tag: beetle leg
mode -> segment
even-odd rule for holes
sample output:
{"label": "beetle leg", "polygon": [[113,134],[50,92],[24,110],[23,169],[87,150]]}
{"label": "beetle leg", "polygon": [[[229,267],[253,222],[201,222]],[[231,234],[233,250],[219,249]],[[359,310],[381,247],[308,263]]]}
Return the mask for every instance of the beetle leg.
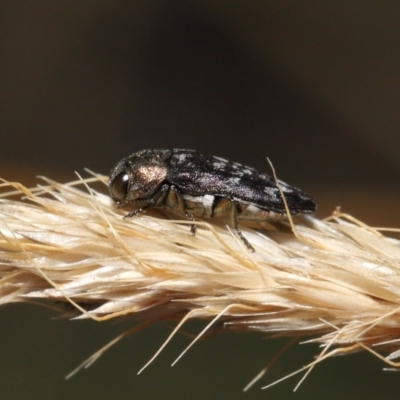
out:
{"label": "beetle leg", "polygon": [[237,202],[232,199],[228,198],[221,198],[216,201],[213,210],[213,217],[229,217],[231,227],[233,227],[236,232],[238,236],[246,246],[247,248],[253,252],[255,251],[254,249],[238,227],[238,215]]}
{"label": "beetle leg", "polygon": [[[197,232],[197,225],[194,223],[192,223],[191,226],[190,231],[193,236],[195,236]],[[185,216],[192,222],[195,222],[193,215],[189,213],[185,212]]]}
{"label": "beetle leg", "polygon": [[123,218],[124,220],[128,218],[130,218],[139,214],[142,213],[146,212],[146,211],[150,206],[152,204],[147,204],[142,207],[133,211],[128,213],[129,214],[124,215]]}
{"label": "beetle leg", "polygon": [[165,198],[165,205],[171,210],[179,213],[184,215],[192,222],[191,226],[190,231],[193,236],[197,233],[197,227],[195,223],[194,224],[195,220],[192,214],[187,212],[185,207],[185,203],[179,191],[175,186],[171,186],[169,191]]}
{"label": "beetle leg", "polygon": [[246,238],[238,227],[238,220],[237,203],[231,199],[230,204],[231,202],[230,211],[230,219],[232,227],[234,228],[237,234],[242,241],[250,251],[255,252],[255,250],[248,240]]}
{"label": "beetle leg", "polygon": [[[161,206],[167,194],[169,187],[168,185],[163,185],[156,194],[152,197],[145,200],[143,199],[138,199],[133,201],[132,200],[130,204],[141,204],[146,203],[145,205],[131,212],[130,212],[123,217],[123,219],[130,218],[139,214],[146,212],[147,209],[151,207],[157,207]],[[118,207],[125,207],[127,204],[122,205],[121,203]]]}

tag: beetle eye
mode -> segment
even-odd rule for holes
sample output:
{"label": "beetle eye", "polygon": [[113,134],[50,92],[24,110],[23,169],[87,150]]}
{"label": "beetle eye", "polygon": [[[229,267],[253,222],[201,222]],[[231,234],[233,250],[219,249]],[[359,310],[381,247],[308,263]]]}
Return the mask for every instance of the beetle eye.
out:
{"label": "beetle eye", "polygon": [[129,178],[128,174],[126,172],[122,172],[116,176],[110,184],[109,188],[110,190],[111,196],[115,199],[119,200],[123,200],[126,197],[128,188]]}

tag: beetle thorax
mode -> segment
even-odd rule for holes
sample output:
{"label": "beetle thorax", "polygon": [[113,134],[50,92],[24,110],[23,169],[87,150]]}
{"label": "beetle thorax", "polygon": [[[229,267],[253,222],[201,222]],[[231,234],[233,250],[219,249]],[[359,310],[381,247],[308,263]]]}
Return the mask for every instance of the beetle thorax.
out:
{"label": "beetle thorax", "polygon": [[131,200],[139,198],[147,198],[152,196],[161,184],[165,179],[167,175],[167,170],[166,166],[158,164],[150,164],[146,165],[141,165],[136,167],[132,172],[132,185],[128,194]]}

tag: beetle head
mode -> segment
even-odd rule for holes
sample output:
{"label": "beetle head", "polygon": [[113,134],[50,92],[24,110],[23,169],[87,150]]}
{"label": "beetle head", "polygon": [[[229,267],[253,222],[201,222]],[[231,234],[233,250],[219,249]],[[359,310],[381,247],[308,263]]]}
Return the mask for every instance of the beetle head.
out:
{"label": "beetle head", "polygon": [[109,191],[111,196],[118,204],[125,205],[139,199],[146,199],[150,198],[154,195],[161,184],[165,180],[167,173],[167,168],[162,160],[157,159],[149,160],[141,160],[134,157],[129,157],[119,162],[112,170],[110,174],[109,185]]}

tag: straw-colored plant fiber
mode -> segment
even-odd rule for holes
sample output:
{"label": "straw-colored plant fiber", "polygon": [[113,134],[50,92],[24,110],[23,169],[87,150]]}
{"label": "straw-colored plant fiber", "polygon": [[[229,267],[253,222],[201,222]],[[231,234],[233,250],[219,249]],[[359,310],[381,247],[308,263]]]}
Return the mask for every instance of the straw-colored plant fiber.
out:
{"label": "straw-colored plant fiber", "polygon": [[[363,349],[371,351],[393,366],[399,366],[392,361],[400,355],[400,242],[338,212],[327,222],[309,216],[296,221],[294,226],[260,227],[240,227],[256,251],[250,253],[240,240],[223,223],[215,224],[213,220],[199,221],[196,237],[191,236],[188,221],[175,221],[158,212],[122,219],[128,211],[116,207],[110,197],[91,188],[94,182],[107,182],[106,176],[96,176],[64,185],[44,178],[44,185],[29,190],[20,184],[3,181],[0,205],[0,304],[41,299],[51,302],[68,301],[76,307],[78,318],[107,319],[129,314],[134,315],[146,324],[162,319],[183,321],[189,318],[207,318],[210,322],[205,329],[228,329],[251,330],[296,337],[313,335],[312,341],[323,345],[321,356],[305,369],[333,354]],[[388,350],[392,351],[384,357],[377,354]]]}

